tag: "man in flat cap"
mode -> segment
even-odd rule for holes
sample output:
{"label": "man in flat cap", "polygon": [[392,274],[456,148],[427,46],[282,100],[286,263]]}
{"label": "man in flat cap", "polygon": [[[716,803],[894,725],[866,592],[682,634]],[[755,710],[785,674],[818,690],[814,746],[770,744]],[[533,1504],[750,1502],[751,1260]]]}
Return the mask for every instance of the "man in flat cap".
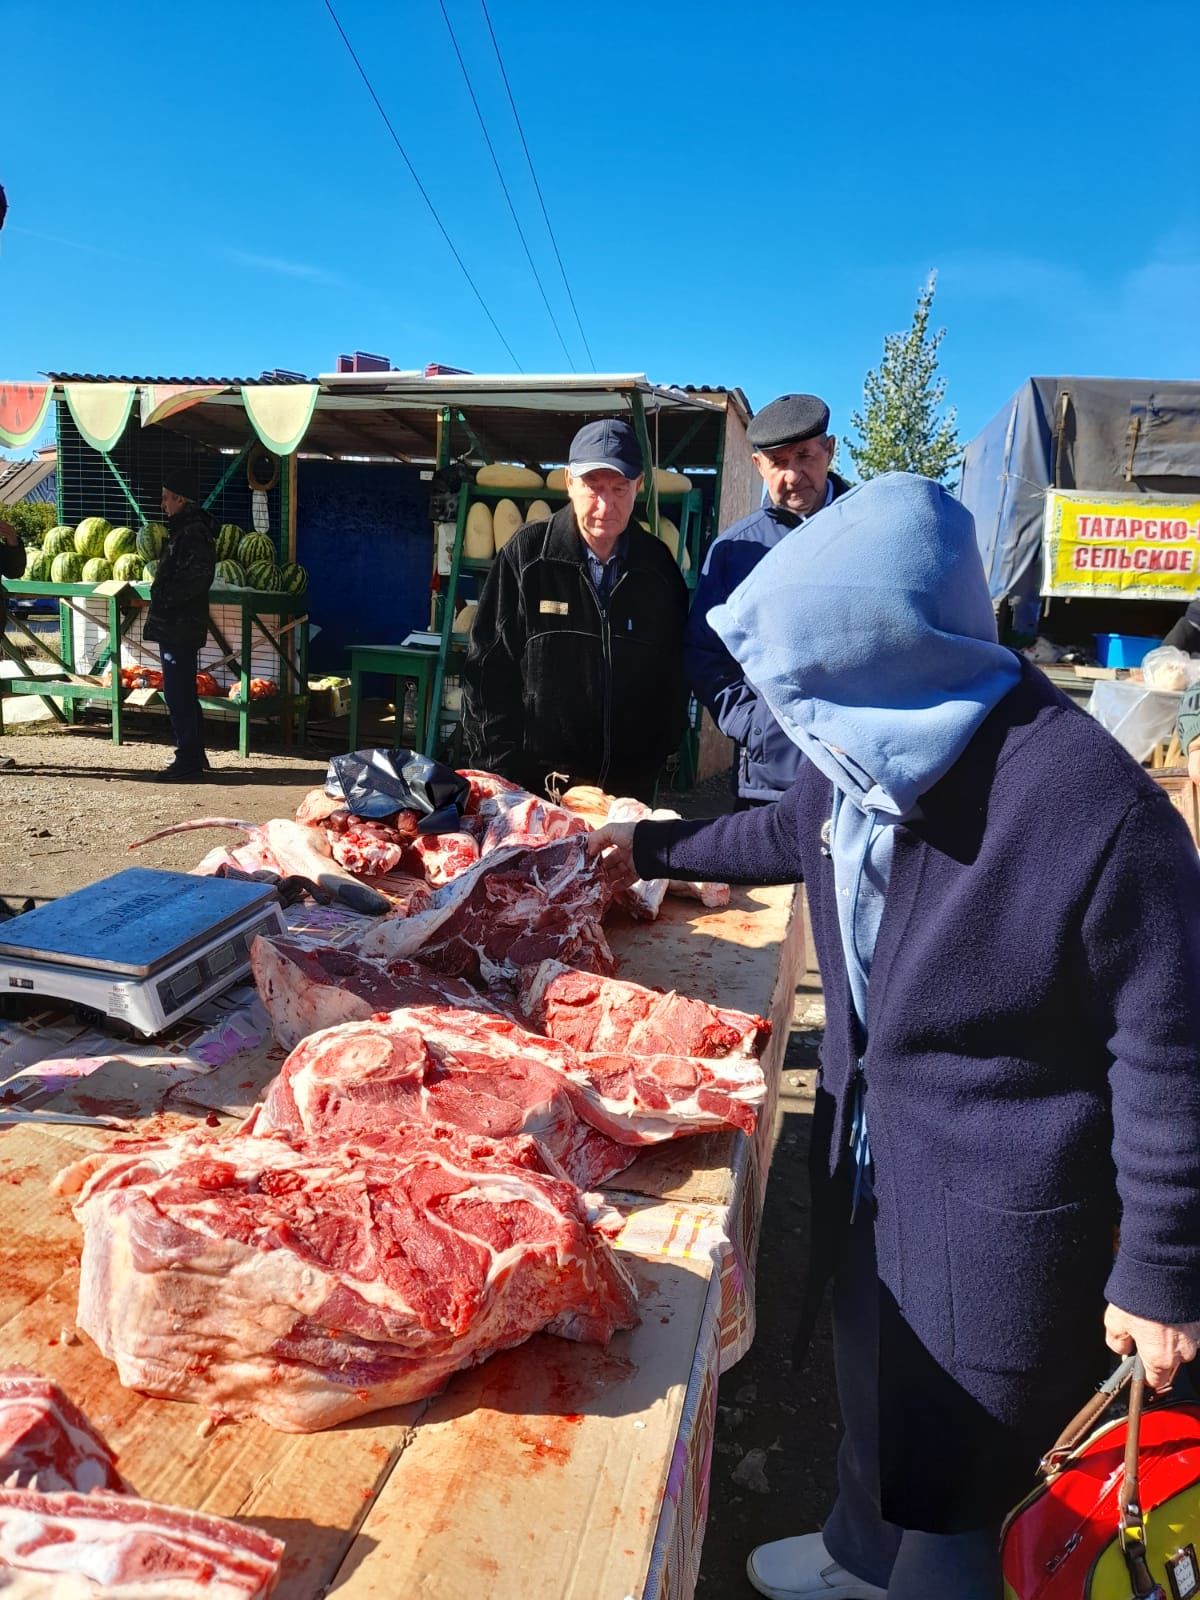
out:
{"label": "man in flat cap", "polygon": [[163,676],[163,690],[177,749],[173,760],[158,776],[162,782],[197,781],[210,769],[203,743],[203,723],[196,682],[198,654],[209,632],[209,591],[215,573],[215,539],[218,529],[214,518],[198,504],[194,471],[184,467],[163,472],[161,500],[169,540],[159,561],[150,592],[149,612],[142,632],[145,640],[159,644]]}
{"label": "man in flat cap", "polygon": [[707,622],[708,612],[723,603],[769,551],[850,486],[830,468],[836,441],[828,432],[829,408],[818,396],[788,393],[771,402],[754,417],[748,430],[755,466],[767,490],[767,503],[723,532],[711,545],[702,568],[685,637],[685,671],[692,688],[720,728],[737,746],[734,781],[738,809],[774,801],[792,785],[802,758],[795,744],[782,732],[768,706]]}
{"label": "man in flat cap", "polygon": [[677,747],[686,723],[687,689],[683,672],[683,634],[687,613],[687,587],[666,546],[639,527],[633,514],[643,475],[642,451],[632,426],[611,417],[581,427],[571,444],[566,474],[567,504],[550,517],[523,525],[498,553],[484,582],[464,667],[464,729],[472,763],[540,793],[578,783],[597,785],[614,794],[652,801],[662,763]]}

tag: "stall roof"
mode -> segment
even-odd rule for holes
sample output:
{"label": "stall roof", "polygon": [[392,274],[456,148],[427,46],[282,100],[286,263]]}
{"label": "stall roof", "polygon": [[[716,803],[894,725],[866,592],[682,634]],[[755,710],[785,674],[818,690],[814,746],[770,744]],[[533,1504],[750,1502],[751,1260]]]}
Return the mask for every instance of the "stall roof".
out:
{"label": "stall roof", "polygon": [[[277,385],[305,383],[316,387],[316,401],[301,444],[303,454],[429,460],[436,458],[439,415],[447,408],[451,411],[451,457],[459,457],[478,449],[493,459],[549,462],[563,459],[582,418],[601,412],[632,412],[635,395],[640,397],[656,458],[663,459],[692,442],[696,461],[715,461],[718,422],[729,403],[748,421],[752,413],[740,389],[664,386],[650,383],[644,374],[463,374],[427,376],[415,370],[332,374],[304,380],[288,374],[265,374],[257,379],[150,377],[48,374],[54,383],[110,383],[219,388],[222,392],[203,395],[159,424],[218,450],[240,447],[245,442],[247,422],[242,390],[266,383]],[[703,425],[706,413],[715,419],[712,439]]]}

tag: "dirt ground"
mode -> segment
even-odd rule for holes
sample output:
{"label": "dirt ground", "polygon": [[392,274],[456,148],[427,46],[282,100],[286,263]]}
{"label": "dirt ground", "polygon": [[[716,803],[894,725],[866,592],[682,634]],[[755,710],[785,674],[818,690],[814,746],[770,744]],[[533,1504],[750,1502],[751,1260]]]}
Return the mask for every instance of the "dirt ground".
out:
{"label": "dirt ground", "polygon": [[[756,1542],[817,1529],[832,1499],[839,1416],[834,1395],[828,1324],[823,1322],[803,1370],[792,1371],[791,1349],[808,1234],[806,1156],[816,1055],[825,1018],[818,977],[810,971],[800,987],[783,1075],[778,1141],[767,1192],[757,1270],[757,1333],[752,1349],[721,1381],[707,1528],[697,1594],[739,1600],[754,1594],[743,1573],[746,1556]],[[209,747],[214,774],[199,785],[161,785],[150,781],[171,755],[160,721],[113,746],[106,723],[66,731],[45,723],[14,725],[0,742],[0,752],[14,757],[17,767],[0,771],[0,897],[15,907],[26,898],[54,898],[134,863],[186,870],[210,847],[234,835],[218,832],[178,835],[130,856],[128,844],[166,825],[201,816],[232,816],[254,821],[292,813],[304,793],[324,780],[328,752],[316,749],[238,757],[235,750]],[[715,781],[689,796],[673,796],[671,803],[692,816],[726,809],[725,785]]]}

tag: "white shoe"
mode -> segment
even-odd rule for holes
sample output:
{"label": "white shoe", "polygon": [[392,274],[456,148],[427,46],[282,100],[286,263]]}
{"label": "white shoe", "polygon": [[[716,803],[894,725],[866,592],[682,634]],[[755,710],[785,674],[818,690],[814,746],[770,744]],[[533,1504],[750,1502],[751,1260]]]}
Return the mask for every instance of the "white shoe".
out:
{"label": "white shoe", "polygon": [[819,1532],[762,1544],[752,1551],[747,1561],[747,1575],[753,1587],[770,1600],[886,1600],[886,1590],[855,1577],[830,1557]]}

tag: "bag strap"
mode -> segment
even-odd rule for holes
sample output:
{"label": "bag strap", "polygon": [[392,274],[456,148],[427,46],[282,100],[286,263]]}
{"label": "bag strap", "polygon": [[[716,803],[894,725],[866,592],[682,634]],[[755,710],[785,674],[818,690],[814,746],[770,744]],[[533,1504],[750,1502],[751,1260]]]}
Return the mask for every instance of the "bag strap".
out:
{"label": "bag strap", "polygon": [[[1038,1470],[1044,1478],[1051,1479],[1060,1471],[1075,1450],[1091,1431],[1095,1423],[1125,1386],[1132,1381],[1138,1357],[1134,1355],[1125,1358],[1111,1376],[1100,1385],[1095,1393],[1067,1424],[1051,1447],[1041,1459]],[[1136,1432],[1134,1448],[1136,1460]]]}
{"label": "bag strap", "polygon": [[1133,1595],[1139,1600],[1161,1600],[1165,1593],[1151,1576],[1147,1563],[1145,1530],[1140,1498],[1138,1475],[1140,1425],[1145,1393],[1145,1375],[1141,1357],[1134,1354],[1122,1483],[1118,1499],[1119,1519],[1119,1538],[1133,1588]]}

